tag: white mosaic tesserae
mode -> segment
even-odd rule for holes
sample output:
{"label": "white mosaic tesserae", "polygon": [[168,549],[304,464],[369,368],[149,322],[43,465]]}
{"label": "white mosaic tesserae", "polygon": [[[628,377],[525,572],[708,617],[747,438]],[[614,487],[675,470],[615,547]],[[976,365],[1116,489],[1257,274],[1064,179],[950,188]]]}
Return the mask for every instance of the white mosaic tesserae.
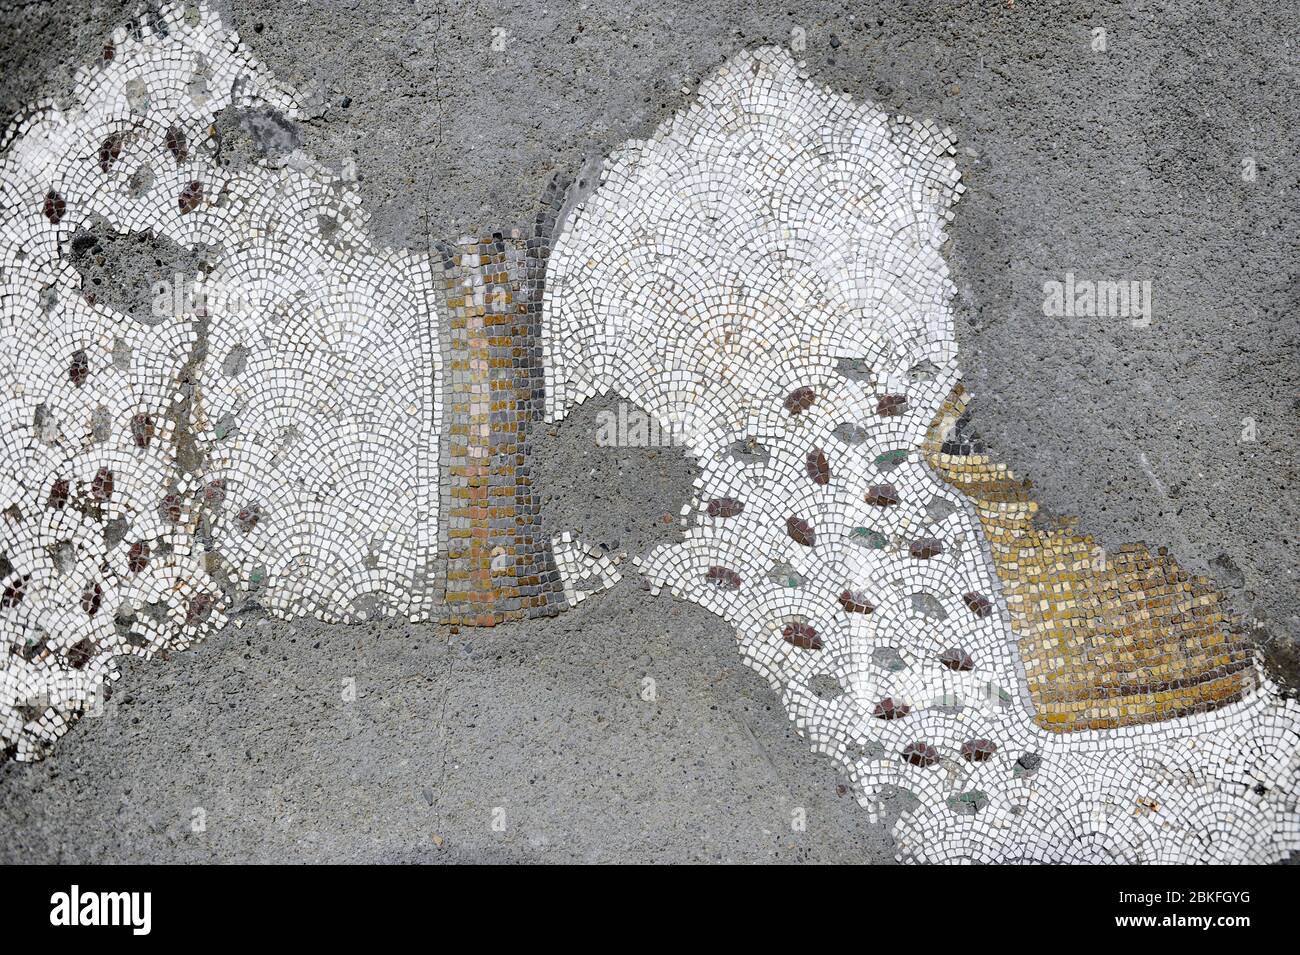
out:
{"label": "white mosaic tesserae", "polygon": [[1165,722],[1065,735],[1037,727],[1007,607],[974,506],[930,469],[922,452],[926,434],[958,380],[949,273],[941,254],[952,205],[961,192],[948,131],[884,113],[809,82],[786,52],[771,47],[739,54],[702,84],[694,103],[660,127],[649,141],[630,143],[608,159],[601,184],[558,236],[548,275],[543,332],[550,414],[556,420],[589,396],[617,391],[677,430],[702,468],[691,526],[680,543],[661,546],[639,563],[653,581],[731,621],[745,661],[769,680],[812,745],[840,761],[869,810],[902,809],[894,828],[902,857],[923,861],[1270,861],[1300,846],[1297,810],[1297,707],[1263,679],[1242,703]]}
{"label": "white mosaic tesserae", "polygon": [[[294,118],[298,105],[206,10],[167,10],[112,37],[101,63],[80,73],[70,104],[41,103],[13,128],[0,167],[0,386],[0,549],[5,577],[0,620],[0,744],[21,759],[37,758],[98,695],[119,654],[147,655],[182,648],[223,623],[225,609],[251,595],[275,615],[312,614],[327,620],[359,620],[366,598],[380,602],[369,610],[427,617],[432,597],[424,576],[437,544],[437,376],[428,261],[371,247],[356,196],[342,179],[299,155],[235,169],[221,166],[210,130],[222,110],[258,108]],[[100,300],[69,261],[69,248],[93,227],[112,233],[148,233],[204,256],[202,274],[163,277],[159,309],[124,315]]]}
{"label": "white mosaic tesserae", "polygon": [[[543,196],[537,228],[436,244],[436,257],[375,247],[351,182],[292,148],[234,160],[220,130],[247,117],[275,126],[301,117],[300,104],[205,7],[164,8],[118,31],[64,104],[40,103],[8,132],[0,168],[0,758],[39,759],[100,696],[121,655],[153,656],[190,646],[244,608],[348,622],[388,614],[467,627],[515,625],[591,600],[633,572],[730,622],[744,660],[771,683],[800,732],[852,779],[867,816],[889,821],[902,858],[914,861],[1271,862],[1300,849],[1300,708],[1272,685],[1233,632],[1215,593],[1144,548],[1088,568],[1068,533],[1028,531],[1026,489],[966,440],[945,232],[961,190],[950,131],[863,105],[810,81],[790,55],[772,46],[739,53],[703,81],[693,101],[652,135],[609,156],[593,194],[568,212],[560,184]],[[557,422],[587,398],[611,392],[630,400],[678,437],[701,471],[678,538],[637,559],[544,522],[530,458],[541,414]],[[194,262],[141,309],[91,276],[115,236]]]}

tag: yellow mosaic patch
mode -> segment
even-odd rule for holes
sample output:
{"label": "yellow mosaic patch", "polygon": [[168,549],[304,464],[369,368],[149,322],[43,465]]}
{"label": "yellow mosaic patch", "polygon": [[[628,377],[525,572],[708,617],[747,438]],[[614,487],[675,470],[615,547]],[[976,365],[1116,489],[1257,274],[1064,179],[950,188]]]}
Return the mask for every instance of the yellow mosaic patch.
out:
{"label": "yellow mosaic patch", "polygon": [[987,539],[1012,619],[1039,726],[1058,732],[1110,728],[1158,721],[1216,708],[1239,698],[1252,684],[1251,651],[1237,631],[1220,594],[1209,580],[1188,573],[1161,547],[1153,555],[1145,544],[1133,543],[1109,553],[1077,530],[1077,518],[1039,522],[1031,484],[985,454],[945,454],[944,439],[966,410],[970,397],[959,384],[931,424],[924,446],[925,459],[938,475],[973,501]]}

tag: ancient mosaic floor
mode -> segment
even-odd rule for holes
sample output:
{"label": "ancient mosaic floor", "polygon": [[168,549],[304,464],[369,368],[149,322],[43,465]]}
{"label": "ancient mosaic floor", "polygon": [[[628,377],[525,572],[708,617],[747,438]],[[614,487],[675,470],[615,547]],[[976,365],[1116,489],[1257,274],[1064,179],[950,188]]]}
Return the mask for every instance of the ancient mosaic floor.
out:
{"label": "ancient mosaic floor", "polygon": [[[118,675],[115,660],[189,648],[253,601],[271,615],[351,622],[386,614],[468,628],[563,612],[632,573],[727,620],[744,661],[767,679],[801,733],[853,779],[865,821],[901,792],[907,810],[893,826],[900,856],[911,861],[1272,862],[1300,848],[1300,708],[1270,683],[1223,596],[1142,543],[1108,555],[1070,521],[1039,521],[1030,485],[985,452],[960,378],[944,232],[962,190],[949,131],[831,93],[777,46],[741,50],[703,82],[688,108],[606,158],[594,192],[571,202],[560,182],[545,196],[531,231],[451,238],[421,254],[376,247],[352,183],[299,152],[234,171],[220,162],[219,113],[257,107],[293,120],[303,107],[204,6],[171,7],[121,27],[80,75],[72,105],[37,104],[7,133],[0,156],[0,441],[0,745],[19,762],[44,758]],[[529,455],[552,424],[590,397],[622,395],[684,439],[700,472],[679,539],[634,560],[568,533],[547,534]],[[146,312],[117,310],[77,266],[110,236],[149,234],[195,256],[198,266]]]}

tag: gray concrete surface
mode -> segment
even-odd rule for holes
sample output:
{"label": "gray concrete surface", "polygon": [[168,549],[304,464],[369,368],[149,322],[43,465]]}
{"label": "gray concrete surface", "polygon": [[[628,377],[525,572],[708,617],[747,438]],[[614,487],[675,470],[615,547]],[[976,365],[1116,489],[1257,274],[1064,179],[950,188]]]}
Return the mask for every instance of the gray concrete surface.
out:
{"label": "gray concrete surface", "polygon": [[[256,624],[227,629],[199,650],[154,663],[129,665],[102,716],[84,721],[44,763],[0,765],[0,853],[6,861],[284,861],[391,862],[454,861],[852,861],[890,857],[889,840],[866,820],[828,762],[808,753],[765,684],[740,665],[728,628],[700,609],[663,597],[650,599],[629,582],[542,626],[511,625],[452,636],[436,627]],[[656,701],[642,700],[642,679],[654,678]],[[797,808],[807,815],[806,831],[791,828]],[[356,701],[343,700],[346,679],[355,681]]]}
{"label": "gray concrete surface", "polygon": [[[1279,660],[1295,662],[1300,620],[1296,573],[1297,319],[1296,247],[1300,247],[1296,18],[1275,0],[1232,3],[986,2],[559,2],[555,3],[224,2],[220,4],[256,54],[288,81],[317,93],[318,115],[300,128],[304,149],[331,164],[355,157],[375,233],[389,243],[424,248],[429,237],[528,223],[547,180],[653,127],[685,102],[700,77],[740,47],[806,32],[808,66],[825,83],[955,129],[966,192],[951,231],[964,363],[981,434],[1056,513],[1076,514],[1106,547],[1136,539],[1167,545],[1187,567],[1218,576]],[[630,581],[557,620],[461,634],[399,624],[343,628],[249,623],[167,663],[128,667],[105,717],[83,722],[45,764],[0,766],[0,857],[10,860],[533,859],[888,860],[889,840],[838,789],[833,766],[806,753],[764,685],[738,665],[725,624],[667,597],[649,599]],[[0,12],[5,59],[0,104],[7,116],[36,95],[58,95],[74,62],[96,54],[108,26],[126,16],[120,4],[21,3]],[[1151,280],[1155,306],[1152,327],[1137,330],[1122,318],[1045,318],[1042,283],[1070,272],[1085,278]],[[630,475],[600,507],[641,485],[651,493],[621,512],[642,522],[681,487],[681,462],[629,451],[625,464],[591,463]],[[556,467],[572,462],[575,479],[550,506],[604,529],[578,470],[591,435],[572,428],[553,438]],[[659,702],[639,699],[639,680],[655,677]],[[808,809],[807,832],[790,831],[792,808]],[[1240,442],[1243,418],[1255,419],[1258,440]],[[339,699],[345,678],[357,679],[356,703]],[[505,809],[506,832],[492,832],[492,808]],[[1106,29],[1106,52],[1092,50],[1092,29]],[[1256,161],[1256,181],[1242,181],[1244,158]],[[496,28],[505,29],[505,53],[490,49]],[[205,832],[191,832],[195,808],[204,808]],[[628,541],[652,533],[636,522]]]}

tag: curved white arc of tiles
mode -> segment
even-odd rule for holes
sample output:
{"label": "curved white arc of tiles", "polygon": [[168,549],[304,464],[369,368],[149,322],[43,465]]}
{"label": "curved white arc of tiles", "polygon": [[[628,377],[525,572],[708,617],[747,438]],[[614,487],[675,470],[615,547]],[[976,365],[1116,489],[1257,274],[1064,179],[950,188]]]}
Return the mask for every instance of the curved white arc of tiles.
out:
{"label": "curved white arc of tiles", "polygon": [[[0,429],[0,552],[11,569],[2,583],[24,582],[0,611],[0,746],[22,759],[40,758],[83,709],[94,709],[117,656],[181,649],[225,623],[225,608],[251,594],[274,615],[356,620],[358,600],[379,597],[381,611],[425,618],[433,605],[426,563],[437,547],[438,361],[429,264],[422,258],[372,248],[357,195],[335,174],[294,153],[280,166],[222,167],[207,146],[208,130],[225,107],[271,109],[292,120],[300,114],[294,93],[280,86],[208,9],[166,8],[135,35],[119,29],[104,61],[79,73],[69,104],[42,103],[11,129],[0,165]],[[203,276],[182,276],[174,313],[132,317],[90,300],[64,250],[76,230],[96,222],[117,233],[149,233],[202,253],[211,266]],[[82,507],[99,473],[112,474],[112,492],[92,510]],[[179,466],[176,427],[184,427],[201,463]],[[131,424],[148,418],[153,438],[139,448]],[[76,353],[85,357],[85,380],[72,381],[68,366]],[[47,215],[48,194],[58,193],[62,215]],[[194,182],[202,185],[190,209],[181,199]],[[188,367],[193,385],[183,394],[180,381]],[[107,423],[105,434],[91,435],[94,420]],[[57,504],[62,480],[70,499]]]}
{"label": "curved white arc of tiles", "polygon": [[[902,854],[918,860],[1269,861],[1297,848],[1298,709],[1265,680],[1241,703],[1157,725],[1058,737],[1032,724],[1005,608],[971,506],[924,467],[917,450],[931,418],[958,377],[943,229],[960,188],[946,132],[850,102],[808,82],[778,49],[741,54],[702,85],[697,101],[654,135],[611,156],[599,191],[574,214],[551,259],[544,336],[551,417],[593,394],[616,389],[683,434],[702,469],[691,527],[682,543],[654,551],[641,567],[654,580],[732,621],[744,659],[768,678],[813,746],[840,759],[869,806],[893,786],[913,792],[917,805],[894,826]],[[352,620],[358,602],[378,597],[384,611],[426,619],[437,600],[429,563],[437,548],[439,377],[430,263],[373,247],[349,184],[297,154],[279,168],[224,169],[198,149],[217,112],[229,104],[298,115],[295,94],[277,85],[209,11],[168,10],[138,38],[118,31],[111,60],[81,74],[69,106],[45,104],[11,130],[0,166],[0,553],[7,562],[0,619],[0,747],[38,758],[113,675],[116,656],[182,648],[224,623],[224,603],[253,592],[272,613]],[[95,217],[121,232],[152,231],[185,247],[209,249],[204,304],[147,323],[88,300],[59,245]],[[921,738],[935,748],[935,766],[907,765],[898,753]],[[202,453],[200,466],[177,464],[178,426]],[[977,739],[999,746],[984,762],[963,762],[959,747]],[[784,626],[813,627],[820,652],[791,645]],[[968,590],[989,596],[993,611],[977,618],[961,598]],[[892,508],[869,503],[870,488],[889,483],[899,500]],[[913,708],[902,721],[874,715],[884,699]],[[953,672],[939,658],[958,648],[974,669]],[[875,607],[869,615],[846,610],[844,590]],[[1022,752],[1041,758],[1036,773],[1015,775]],[[793,414],[786,403],[804,387],[816,400]],[[132,436],[141,415],[155,431],[144,448]],[[178,160],[168,143],[178,128],[192,148]],[[706,515],[718,500],[744,505],[728,517]],[[926,559],[908,552],[921,539],[942,550]],[[814,539],[802,544],[786,528],[793,516]],[[51,223],[44,199],[53,190],[64,207]],[[588,581],[591,570],[573,555],[570,577]],[[103,472],[112,474],[112,491],[93,501]],[[196,181],[200,195],[188,210],[179,200]],[[106,170],[98,154],[121,134]],[[69,377],[80,354],[85,380]],[[195,387],[177,392],[187,367]]]}
{"label": "curved white arc of tiles", "polygon": [[[702,471],[683,541],[655,549],[640,565],[651,580],[729,620],[745,661],[769,680],[812,747],[835,757],[858,784],[861,802],[876,811],[880,795],[901,787],[915,798],[894,829],[902,857],[919,860],[1196,861],[1206,859],[1269,861],[1297,848],[1297,708],[1267,685],[1237,705],[1164,724],[1061,737],[1034,725],[1009,618],[973,506],[929,471],[921,459],[921,439],[958,377],[949,273],[940,251],[959,186],[948,134],[929,124],[893,117],[812,84],[784,51],[770,47],[741,53],[704,81],[695,100],[643,142],[630,142],[605,162],[599,187],[571,215],[549,261],[543,325],[549,416],[556,421],[589,396],[617,391],[681,434]],[[821,649],[798,647],[783,635],[791,622],[813,628]],[[913,765],[900,755],[920,740],[933,747],[933,765]],[[963,744],[990,740],[998,750],[984,761],[961,759]],[[955,647],[970,656],[975,669],[954,672],[940,658]],[[978,618],[962,599],[969,591],[989,596],[993,612]],[[840,600],[846,588],[875,607],[870,614],[849,612]],[[871,504],[872,487],[891,484],[897,506]],[[910,551],[917,539],[939,542],[941,554],[920,559]],[[906,719],[879,718],[885,702],[910,706]],[[1024,753],[1041,759],[1033,774],[1016,768]],[[828,480],[812,480],[820,460],[829,466]],[[794,398],[810,388],[811,406]],[[1243,751],[1243,740],[1269,740]],[[709,502],[728,502],[711,517]]]}

